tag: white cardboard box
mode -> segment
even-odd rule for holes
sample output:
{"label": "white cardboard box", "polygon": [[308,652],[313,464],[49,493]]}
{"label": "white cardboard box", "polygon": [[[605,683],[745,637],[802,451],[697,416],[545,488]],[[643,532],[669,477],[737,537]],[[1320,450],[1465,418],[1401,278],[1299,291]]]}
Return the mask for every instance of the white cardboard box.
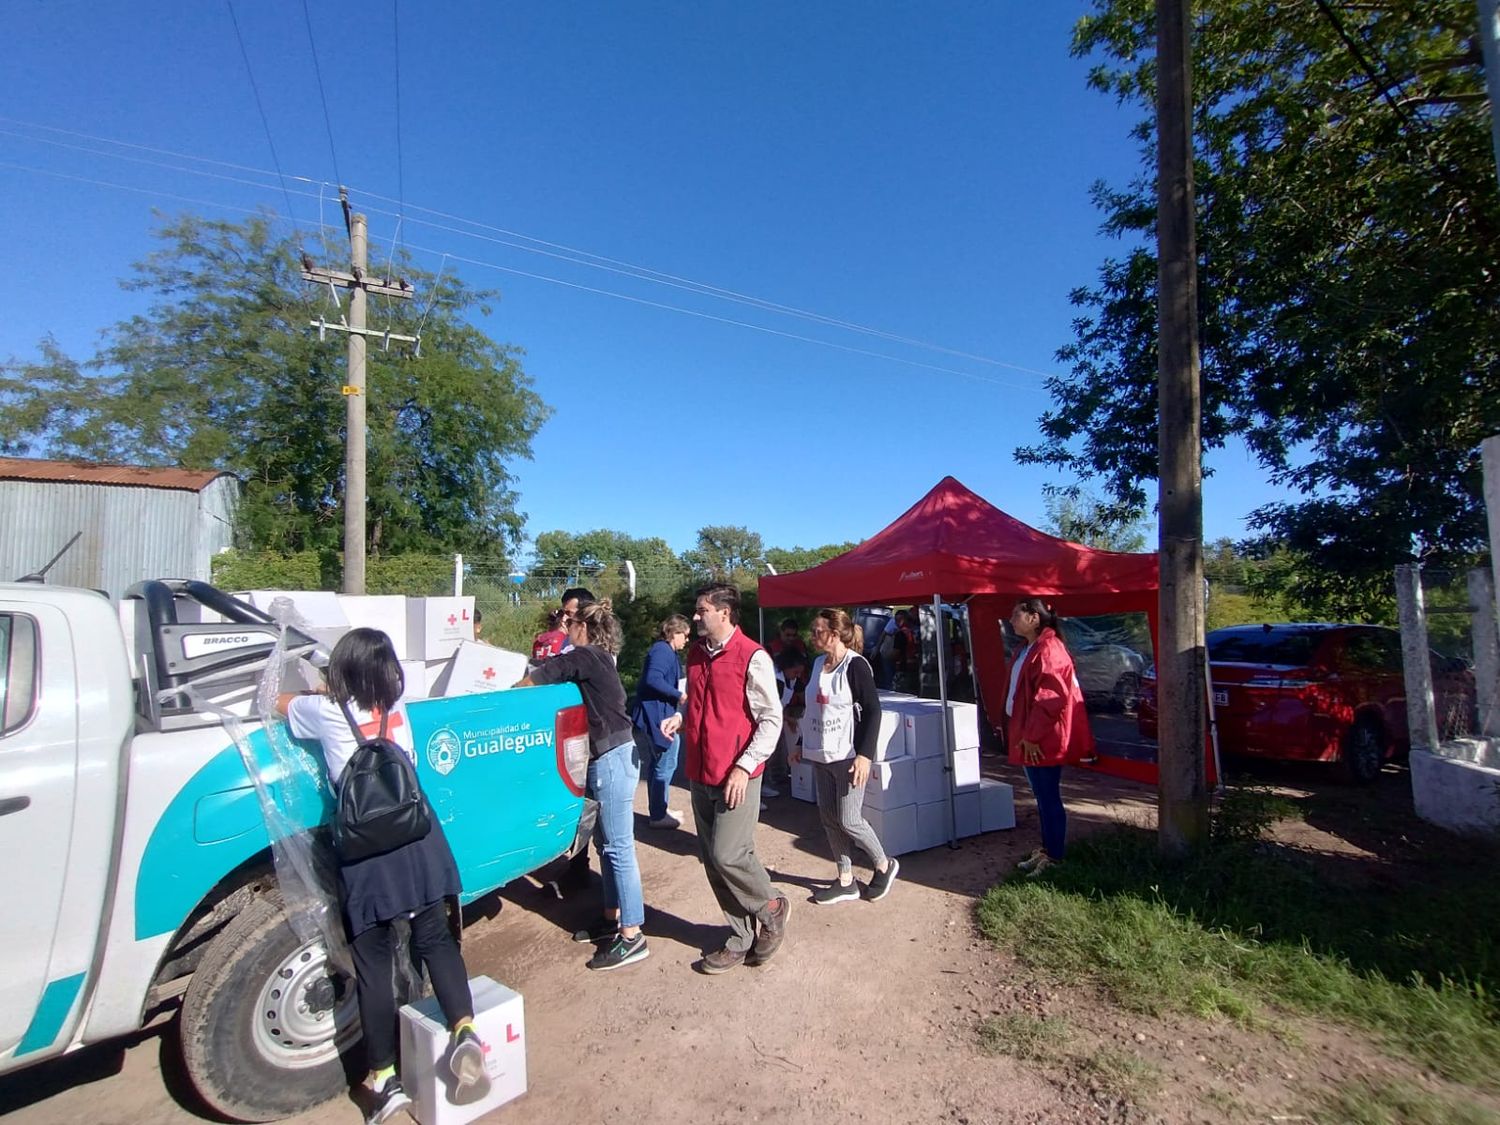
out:
{"label": "white cardboard box", "polygon": [[[917,805],[917,832],[922,848],[931,847],[949,842],[949,830],[947,801],[943,800]],[[958,838],[978,835],[982,829],[980,793],[976,790],[954,794],[953,808]]]}
{"label": "white cardboard box", "polygon": [[459,642],[442,689],[444,697],[507,689],[526,675],[528,658],[524,655],[474,641]]}
{"label": "white cardboard box", "polygon": [[404,595],[338,595],[338,600],[350,627],[373,628],[385,633],[391,640],[399,661],[405,662],[409,660],[408,642],[407,599]]}
{"label": "white cardboard box", "polygon": [[794,798],[808,802],[816,802],[815,786],[812,766],[803,760],[790,765],[791,779],[791,791]]}
{"label": "white cardboard box", "polygon": [[418,661],[410,661],[402,660],[401,665],[405,682],[405,690],[402,697],[403,701],[410,701],[429,698],[428,689],[428,672],[425,664]]}
{"label": "white cardboard box", "polygon": [[953,781],[956,791],[977,787],[981,780],[981,771],[979,747],[976,745],[968,748],[955,750],[953,761]]}
{"label": "white cardboard box", "polygon": [[409,658],[427,661],[448,657],[454,653],[462,641],[473,641],[473,622],[474,600],[472,596],[450,597],[407,598],[407,649]]}
{"label": "white cardboard box", "polygon": [[870,776],[866,786],[864,805],[866,809],[879,809],[894,808],[916,802],[916,787],[915,774],[917,763],[914,759],[902,757],[891,760],[872,763]]}
{"label": "white cardboard box", "polygon": [[914,759],[915,770],[914,779],[914,800],[920,805],[944,800],[948,775],[944,769],[944,758],[940,755]]}
{"label": "white cardboard box", "polygon": [[954,746],[959,749],[968,749],[980,747],[978,717],[978,708],[976,704],[961,702],[950,702],[949,707],[953,718]]}
{"label": "white cardboard box", "polygon": [[1014,828],[1016,823],[1014,810],[1013,789],[1009,784],[992,779],[982,779],[978,790],[980,801],[980,828],[984,832]]}
{"label": "white cardboard box", "polygon": [[906,755],[904,731],[900,712],[883,708],[876,738],[874,760],[878,762],[901,758]]}
{"label": "white cardboard box", "polygon": [[905,732],[906,755],[918,758],[937,756],[944,754],[944,739],[943,730],[944,716],[942,706],[938,701],[923,701],[903,705],[903,725]]}
{"label": "white cardboard box", "polygon": [[911,804],[890,809],[866,808],[864,815],[889,855],[900,855],[922,849],[917,830],[917,805]]}
{"label": "white cardboard box", "polygon": [[454,1105],[448,1098],[453,1084],[448,1068],[449,1034],[435,996],[410,1004],[400,1009],[401,1083],[413,1101],[411,1112],[420,1125],[464,1125],[527,1092],[523,997],[517,993],[485,976],[471,978],[475,1027],[486,1047],[485,1068],[492,1084],[488,1097],[467,1106]]}

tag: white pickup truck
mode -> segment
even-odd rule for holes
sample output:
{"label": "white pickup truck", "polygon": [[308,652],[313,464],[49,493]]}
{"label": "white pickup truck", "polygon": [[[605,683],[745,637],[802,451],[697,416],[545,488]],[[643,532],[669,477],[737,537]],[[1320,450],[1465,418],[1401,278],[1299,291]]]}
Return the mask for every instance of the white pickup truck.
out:
{"label": "white pickup truck", "polygon": [[[286,1117],[339,1094],[357,1065],[359,1033],[352,983],[332,966],[321,941],[298,938],[278,892],[266,822],[244,758],[217,718],[162,690],[242,674],[251,682],[275,648],[280,629],[267,615],[200,582],[142,582],[126,596],[136,603],[134,636],[127,636],[118,607],[96,591],[0,583],[0,950],[0,1073],[135,1030],[174,1009],[187,1073],[209,1107],[235,1120],[258,1121]],[[421,779],[457,857],[467,902],[579,848],[588,723],[576,687],[560,685],[413,702],[407,706]],[[248,739],[261,781],[284,816],[314,833],[329,811],[326,789],[283,767],[260,728]],[[180,623],[178,609],[198,603],[223,619],[214,624]]]}

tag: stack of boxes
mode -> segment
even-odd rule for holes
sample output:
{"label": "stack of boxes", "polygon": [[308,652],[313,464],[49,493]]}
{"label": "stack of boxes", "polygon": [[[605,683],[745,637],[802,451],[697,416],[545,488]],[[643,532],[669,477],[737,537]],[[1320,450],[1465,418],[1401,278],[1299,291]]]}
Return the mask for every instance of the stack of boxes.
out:
{"label": "stack of boxes", "polygon": [[[882,713],[875,760],[866,789],[863,813],[889,854],[899,855],[948,843],[950,826],[946,789],[951,775],[945,770],[944,714],[942,702],[882,691]],[[958,838],[1015,826],[1012,786],[980,776],[977,706],[965,703],[948,703],[954,735],[953,773],[953,815]],[[811,766],[800,762],[793,770],[793,797],[815,801]]]}
{"label": "stack of boxes", "polygon": [[330,648],[352,627],[370,627],[385,633],[391,640],[405,677],[407,701],[509,688],[527,673],[528,657],[473,640],[474,598],[469,596],[416,598],[399,595],[346,595],[315,591],[253,591],[234,595],[267,612],[275,598],[287,598],[312,635]]}

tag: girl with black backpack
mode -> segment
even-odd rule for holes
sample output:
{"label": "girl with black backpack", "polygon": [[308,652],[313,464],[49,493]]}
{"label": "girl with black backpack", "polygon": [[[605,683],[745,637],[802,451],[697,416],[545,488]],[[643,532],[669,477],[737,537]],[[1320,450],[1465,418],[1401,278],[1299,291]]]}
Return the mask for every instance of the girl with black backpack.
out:
{"label": "girl with black backpack", "polygon": [[[365,1120],[377,1125],[412,1105],[397,1076],[397,1006],[393,981],[395,920],[409,919],[413,959],[425,967],[451,1033],[449,1064],[455,1083],[452,1101],[467,1105],[486,1096],[490,1084],[484,1068],[484,1047],[475,1030],[467,970],[448,920],[448,899],[458,897],[461,886],[456,864],[439,822],[429,814],[430,825],[421,837],[355,861],[341,855],[339,867],[340,899],[354,961],[358,1002],[375,1104]],[[324,692],[280,695],[277,710],[287,717],[293,737],[320,742],[331,785],[338,793],[350,761],[363,746],[377,740],[393,742],[411,758],[409,727],[397,703],[404,691],[404,676],[390,639],[376,629],[357,628],[342,637],[331,653]]]}

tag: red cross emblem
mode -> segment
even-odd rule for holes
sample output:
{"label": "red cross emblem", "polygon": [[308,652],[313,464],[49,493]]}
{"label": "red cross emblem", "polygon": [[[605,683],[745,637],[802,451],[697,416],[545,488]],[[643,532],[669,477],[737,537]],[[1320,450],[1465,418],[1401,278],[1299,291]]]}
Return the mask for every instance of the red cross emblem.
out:
{"label": "red cross emblem", "polygon": [[458,619],[455,615],[450,614],[447,619],[449,625],[451,626],[456,625]]}
{"label": "red cross emblem", "polygon": [[[380,732],[381,716],[377,711],[370,721],[359,726],[360,733],[370,737],[378,737]],[[388,735],[404,725],[404,717],[400,711],[391,714],[388,724]]]}
{"label": "red cross emblem", "polygon": [[494,669],[491,667],[483,670],[483,675],[487,680],[491,680],[495,677],[496,673]]}

